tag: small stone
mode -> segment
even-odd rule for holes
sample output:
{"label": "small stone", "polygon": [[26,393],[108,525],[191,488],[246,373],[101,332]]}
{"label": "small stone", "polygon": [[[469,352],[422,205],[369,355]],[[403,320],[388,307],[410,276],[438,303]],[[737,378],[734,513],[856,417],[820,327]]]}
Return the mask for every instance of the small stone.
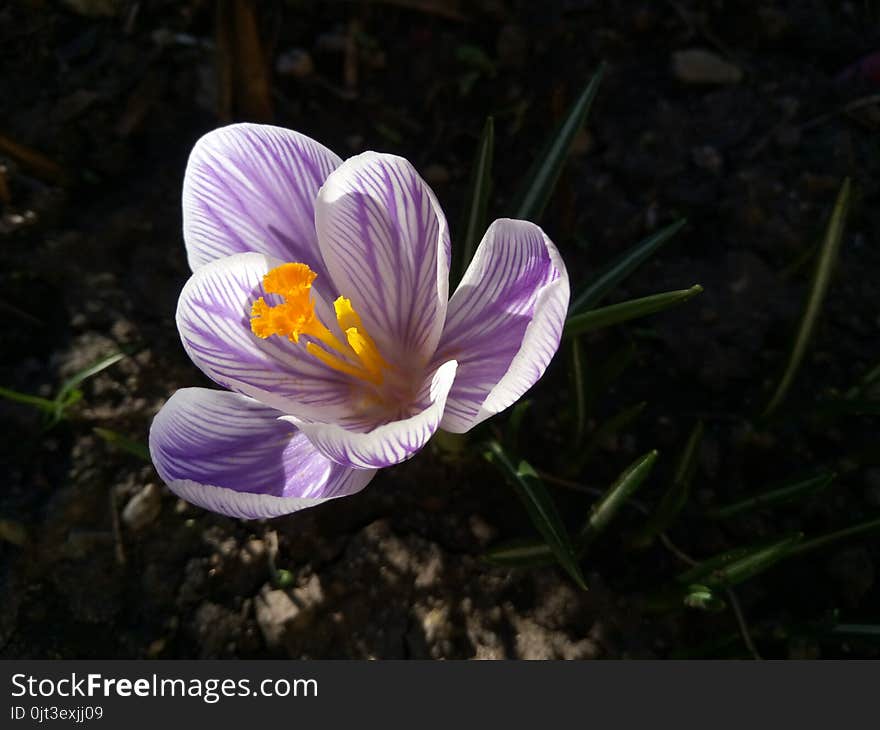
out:
{"label": "small stone", "polygon": [[740,82],[743,76],[742,71],[736,66],[712,52],[701,49],[689,49],[673,53],[672,59],[672,71],[676,78],[684,83],[693,84],[735,84]]}
{"label": "small stone", "polygon": [[158,486],[150,483],[128,501],[121,514],[122,522],[134,532],[142,529],[154,521],[159,515],[161,511],[161,492]]}
{"label": "small stone", "polygon": [[301,610],[284,590],[270,590],[265,589],[257,596],[254,603],[256,620],[268,648],[277,649],[282,647],[287,630],[287,626],[297,617]]}
{"label": "small stone", "polygon": [[324,593],[319,576],[314,572],[303,584],[293,589],[292,594],[293,600],[301,607],[307,609],[315,608],[324,602]]}
{"label": "small stone", "polygon": [[469,517],[469,525],[471,533],[477,542],[481,547],[485,547],[494,540],[497,534],[497,530],[483,519],[480,515],[474,514]]}

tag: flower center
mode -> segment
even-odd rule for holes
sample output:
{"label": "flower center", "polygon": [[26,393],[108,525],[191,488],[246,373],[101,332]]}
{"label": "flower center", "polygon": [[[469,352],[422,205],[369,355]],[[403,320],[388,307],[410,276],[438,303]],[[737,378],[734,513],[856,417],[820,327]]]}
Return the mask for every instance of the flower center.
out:
{"label": "flower center", "polygon": [[303,335],[313,339],[305,345],[307,352],[331,368],[376,385],[383,384],[384,370],[389,367],[381,355],[375,343],[365,330],[360,318],[347,298],[340,296],[333,302],[337,321],[347,343],[342,343],[320,320],[316,314],[311,289],[317,274],[304,263],[286,263],[271,270],[264,276],[263,283],[266,292],[282,296],[283,302],[272,307],[261,296],[252,305],[250,322],[252,332],[262,339],[275,335],[283,335],[296,344]]}

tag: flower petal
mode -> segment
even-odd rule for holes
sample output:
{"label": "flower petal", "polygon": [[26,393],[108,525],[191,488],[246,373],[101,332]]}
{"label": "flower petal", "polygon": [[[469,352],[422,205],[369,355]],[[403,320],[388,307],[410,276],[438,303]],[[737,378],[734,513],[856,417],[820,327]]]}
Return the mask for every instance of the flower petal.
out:
{"label": "flower petal", "polygon": [[433,362],[438,363],[453,358],[459,361],[459,372],[449,396],[441,428],[458,433],[464,432],[514,403],[540,378],[558,348],[569,300],[568,275],[557,249],[538,225],[525,221],[498,219],[490,226],[449,305],[445,328]]}
{"label": "flower petal", "polygon": [[211,131],[197,142],[189,158],[183,185],[183,226],[189,264],[193,271],[213,260],[236,253],[255,251],[268,254],[285,262],[294,261],[305,263],[320,275],[316,286],[330,285],[318,247],[314,223],[314,206],[318,191],[331,172],[341,164],[341,159],[319,143],[294,131],[268,125],[235,124]]}
{"label": "flower petal", "polygon": [[[260,339],[250,329],[250,312],[253,302],[262,295],[271,302],[274,297],[263,290],[263,275],[280,263],[260,253],[243,253],[216,260],[198,269],[184,286],[178,302],[177,323],[183,345],[190,358],[206,375],[219,384],[252,397],[273,408],[314,420],[336,420],[351,415],[350,377],[330,368],[306,353],[304,339],[296,344],[281,336]],[[325,322],[330,318],[328,305],[316,296],[316,303]]]}
{"label": "flower petal", "polygon": [[318,504],[329,499],[352,494],[364,488],[376,471],[349,469],[326,459],[312,447],[307,438],[291,424],[279,419],[279,413],[250,398],[233,393],[199,388],[177,390],[155,417],[150,432],[150,451],[156,470],[171,490],[184,499],[207,509],[230,516],[251,519],[274,517]]}
{"label": "flower petal", "polygon": [[429,382],[425,384],[423,401],[428,401],[423,409],[409,418],[384,424],[366,432],[355,432],[334,424],[305,422],[295,417],[283,418],[298,426],[318,450],[334,462],[358,469],[375,469],[399,463],[406,460],[423,447],[438,428],[446,403],[447,396],[455,378],[457,366],[456,361],[449,361],[439,367]]}
{"label": "flower petal", "polygon": [[450,244],[446,219],[433,193],[407,160],[391,155],[367,152],[347,160],[329,177],[320,191],[316,205],[316,224],[320,248],[330,274],[340,294],[350,299],[385,358],[404,366],[427,364],[440,337],[447,305]]}

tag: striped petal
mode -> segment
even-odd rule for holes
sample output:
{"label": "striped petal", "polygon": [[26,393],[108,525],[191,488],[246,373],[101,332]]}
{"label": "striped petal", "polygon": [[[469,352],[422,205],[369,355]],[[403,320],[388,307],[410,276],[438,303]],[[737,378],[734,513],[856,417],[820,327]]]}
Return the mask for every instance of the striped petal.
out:
{"label": "striped petal", "polygon": [[187,501],[221,514],[248,519],[268,518],[293,512],[331,499],[356,493],[369,483],[376,471],[349,469],[328,460],[313,448],[306,437],[291,424],[279,419],[280,413],[249,398],[234,393],[197,388],[177,390],[155,417],[150,432],[150,452],[158,473],[171,490]]}
{"label": "striped petal", "polygon": [[393,465],[406,460],[422,448],[438,428],[446,405],[447,397],[456,375],[457,363],[451,360],[438,368],[423,389],[421,409],[410,417],[384,424],[365,432],[353,431],[334,424],[305,422],[295,417],[284,417],[301,429],[317,449],[334,462],[358,469],[375,469]]}
{"label": "striped petal", "polygon": [[[279,299],[263,290],[263,276],[281,262],[259,253],[244,253],[213,261],[197,270],[183,288],[178,302],[177,323],[183,346],[194,363],[216,383],[254,398],[273,408],[314,420],[332,421],[352,415],[351,378],[325,365],[305,351],[305,337],[296,344],[281,336],[260,339],[250,329],[250,313],[253,302],[263,295],[271,304]],[[317,295],[316,306],[323,321],[332,321],[331,308]]]}
{"label": "striped petal", "polygon": [[236,124],[214,130],[201,138],[192,150],[186,170],[183,188],[183,228],[189,264],[194,271],[209,262],[232,254],[250,251],[261,252],[285,261],[295,261],[308,264],[321,277],[315,286],[330,286],[318,247],[314,223],[315,200],[319,189],[331,172],[341,164],[341,159],[319,143],[294,131],[268,125]]}
{"label": "striped petal", "polygon": [[329,177],[319,193],[316,205],[316,224],[320,248],[330,274],[340,294],[350,298],[369,332],[386,358],[402,366],[422,367],[427,364],[440,337],[447,304],[450,242],[446,219],[432,191],[406,159],[390,155],[367,152],[347,160]]}
{"label": "striped petal", "polygon": [[558,348],[569,302],[569,285],[567,273],[557,249],[537,225],[525,221],[498,219],[490,226],[449,305],[445,329],[433,362],[458,359],[459,371],[449,397],[441,428],[456,433],[464,432],[514,403],[540,378]]}

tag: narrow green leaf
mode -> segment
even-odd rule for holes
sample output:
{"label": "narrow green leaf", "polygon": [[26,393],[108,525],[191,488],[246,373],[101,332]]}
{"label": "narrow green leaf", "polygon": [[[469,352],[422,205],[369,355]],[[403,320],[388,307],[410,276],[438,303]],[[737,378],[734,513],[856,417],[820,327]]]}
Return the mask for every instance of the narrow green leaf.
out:
{"label": "narrow green leaf", "polygon": [[588,519],[579,532],[577,540],[579,554],[582,556],[591,543],[602,533],[622,506],[636,491],[643,483],[652,470],[659,454],[658,450],[652,450],[635,461],[624,471],[594,506]]}
{"label": "narrow green leaf", "polygon": [[755,550],[756,546],[742,546],[724,552],[706,559],[675,577],[675,580],[681,584],[688,584],[700,582],[708,575],[749,554]]}
{"label": "narrow green leaf", "polygon": [[656,536],[668,529],[685,505],[690,494],[693,478],[696,468],[704,427],[701,419],[693,428],[682,451],[671,486],[664,494],[656,510],[643,529],[636,537],[633,542],[634,547],[645,547],[651,544]]}
{"label": "narrow green leaf", "polygon": [[495,564],[522,567],[535,567],[554,563],[554,554],[545,541],[537,540],[511,540],[493,547],[484,554],[485,559]]}
{"label": "narrow green leaf", "polygon": [[578,472],[589,461],[602,445],[612,437],[624,429],[638,418],[646,406],[647,402],[641,402],[624,409],[605,421],[596,429],[591,438],[579,455],[573,455],[568,471],[573,474]]}
{"label": "narrow green leaf", "polygon": [[[590,545],[601,533],[626,501],[635,493],[652,471],[658,452],[654,450],[638,459],[626,468],[598,502],[593,507],[588,518],[580,530],[576,539],[576,554],[579,561],[583,559]],[[551,563],[554,553],[546,542],[535,540],[516,540],[504,543],[489,550],[485,556],[489,561],[499,564],[524,566],[536,566]]]}
{"label": "narrow green leaf", "polygon": [[804,554],[824,547],[837,541],[854,537],[872,531],[880,529],[880,518],[876,518],[847,528],[805,541],[796,547],[792,552],[792,556],[799,556]]}
{"label": "narrow green leaf", "polygon": [[859,379],[858,383],[846,391],[844,397],[850,400],[859,398],[869,391],[876,382],[880,381],[880,364],[878,364]]}
{"label": "narrow green leaf", "polygon": [[125,353],[120,352],[103,358],[90,366],[78,372],[66,380],[62,385],[55,398],[56,403],[63,403],[68,397],[71,392],[79,386],[82,382],[106,369],[126,357]]}
{"label": "narrow green leaf", "polygon": [[583,350],[580,338],[573,338],[570,349],[571,353],[571,366],[570,375],[572,386],[572,395],[574,402],[574,424],[572,430],[572,442],[576,446],[582,443],[585,433],[588,408],[586,385],[586,379],[584,371]]}
{"label": "narrow green leaf", "polygon": [[56,408],[55,402],[44,398],[23,393],[10,389],[0,387],[0,397],[16,402],[32,406],[50,415],[54,413]]}
{"label": "narrow green leaf", "polygon": [[695,285],[688,289],[672,291],[653,295],[616,304],[570,316],[565,323],[564,336],[570,337],[594,330],[663,311],[687,301],[703,291],[703,286]]}
{"label": "narrow green leaf", "polygon": [[543,483],[529,464],[522,460],[516,468],[498,441],[489,442],[488,459],[502,469],[516,492],[524,504],[533,523],[551,549],[559,563],[582,589],[587,589],[579,567],[571,540],[551,496]]}
{"label": "narrow green leaf", "polygon": [[763,419],[770,416],[783,401],[798,371],[816,326],[829,286],[833,270],[843,236],[844,227],[849,207],[851,184],[848,177],[844,182],[838,195],[817,261],[811,285],[790,354],[782,376],[762,415]]}
{"label": "narrow green leaf", "polygon": [[627,251],[599,274],[572,302],[569,308],[570,315],[575,315],[593,308],[616,286],[632,273],[643,263],[647,260],[665,243],[677,234],[686,224],[687,220],[681,219],[643,240]]}
{"label": "narrow green leaf", "polygon": [[525,178],[526,185],[517,197],[517,203],[512,217],[537,222],[552,194],[562,170],[575,135],[586,119],[605,73],[606,66],[603,62],[569,111],[566,117],[548,141],[543,150]]}
{"label": "narrow green leaf", "polygon": [[776,543],[754,552],[729,564],[716,573],[707,577],[708,585],[727,586],[735,585],[763,572],[790,554],[803,537],[802,533],[797,533]]}
{"label": "narrow green leaf", "polygon": [[453,291],[455,286],[462,278],[473,257],[476,248],[486,229],[488,206],[492,183],[492,168],[494,149],[494,120],[491,116],[486,119],[471,172],[469,187],[469,196],[470,204],[467,209],[465,222],[462,228],[464,232],[460,258],[453,270],[454,281],[450,282],[450,291]]}
{"label": "narrow green leaf", "polygon": [[838,624],[831,628],[830,633],[839,635],[862,638],[880,639],[880,625],[876,624]]}
{"label": "narrow green leaf", "polygon": [[761,546],[730,551],[701,563],[677,578],[679,582],[689,584],[697,581],[711,588],[733,586],[763,572],[784,558],[789,556],[803,537],[803,533],[795,533],[781,539]]}
{"label": "narrow green leaf", "polygon": [[718,520],[725,519],[756,509],[760,509],[786,502],[820,492],[829,486],[836,477],[836,473],[824,473],[805,479],[797,480],[727,505],[710,510],[707,514],[712,519]]}
{"label": "narrow green leaf", "polygon": [[504,442],[506,447],[511,451],[516,452],[518,449],[521,430],[525,417],[532,405],[532,401],[530,400],[521,400],[512,407],[504,431]]}
{"label": "narrow green leaf", "polygon": [[95,427],[92,431],[106,442],[126,452],[136,456],[150,463],[151,458],[148,446],[144,443],[138,442],[109,429]]}

